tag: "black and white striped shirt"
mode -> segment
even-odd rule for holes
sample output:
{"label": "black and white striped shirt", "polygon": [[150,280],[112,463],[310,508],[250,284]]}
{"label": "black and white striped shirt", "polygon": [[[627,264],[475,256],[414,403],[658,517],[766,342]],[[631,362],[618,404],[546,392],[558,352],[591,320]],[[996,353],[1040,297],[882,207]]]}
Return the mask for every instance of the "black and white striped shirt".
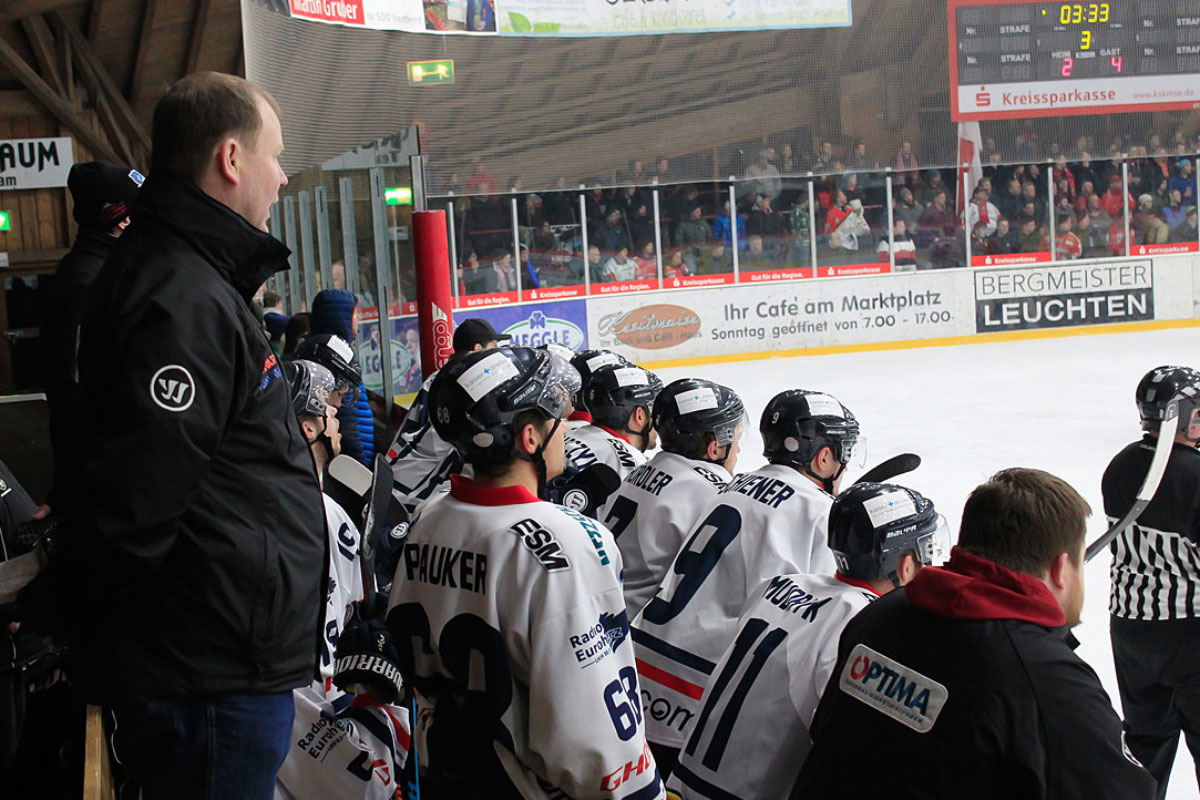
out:
{"label": "black and white striped shirt", "polygon": [[[1161,482],[1152,500],[1136,523],[1115,539],[1111,549],[1113,560],[1111,568],[1110,614],[1126,619],[1152,621],[1200,617],[1200,453],[1195,448],[1175,443]],[[1104,507],[1111,524],[1127,512],[1144,480],[1154,452],[1155,438],[1147,436],[1123,449],[1108,466],[1102,480]]]}

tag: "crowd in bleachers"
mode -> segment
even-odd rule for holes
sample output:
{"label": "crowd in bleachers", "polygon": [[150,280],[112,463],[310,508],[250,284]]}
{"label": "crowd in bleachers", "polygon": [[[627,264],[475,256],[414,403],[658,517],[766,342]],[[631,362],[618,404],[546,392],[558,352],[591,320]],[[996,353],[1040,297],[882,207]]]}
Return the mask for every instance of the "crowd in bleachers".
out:
{"label": "crowd in bleachers", "polygon": [[[964,215],[962,179],[955,168],[923,168],[911,141],[900,141],[894,158],[876,158],[860,138],[843,151],[825,138],[806,159],[790,144],[764,147],[728,181],[679,183],[666,157],[649,163],[635,159],[615,177],[616,188],[570,188],[562,177],[552,191],[526,192],[517,177],[504,193],[479,158],[466,182],[452,176],[460,291],[467,294],[514,291],[518,273],[525,288],[656,279],[661,249],[662,277],[731,273],[736,249],[739,272],[787,268],[826,265],[889,261],[892,248],[897,270],[966,267],[969,256],[1054,252],[1057,259],[1096,258],[1126,254],[1126,214],[1131,245],[1197,241],[1197,179],[1193,153],[1200,152],[1200,135],[1190,140],[1179,130],[1167,143],[1155,133],[1143,144],[1117,138],[1106,147],[1087,135],[1076,140],[1071,159],[1057,142],[1040,148],[1034,135],[1025,131],[1002,153],[991,136],[981,142],[982,179],[969,181]],[[1028,163],[1005,163],[1004,155],[1020,154]]]}

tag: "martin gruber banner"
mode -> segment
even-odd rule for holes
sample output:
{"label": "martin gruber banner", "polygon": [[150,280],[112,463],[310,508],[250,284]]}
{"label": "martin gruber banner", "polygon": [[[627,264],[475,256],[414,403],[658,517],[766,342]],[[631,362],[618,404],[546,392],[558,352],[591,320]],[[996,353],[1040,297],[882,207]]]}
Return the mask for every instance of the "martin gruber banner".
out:
{"label": "martin gruber banner", "polygon": [[450,34],[571,37],[684,33],[851,26],[851,0],[284,0],[252,0],[258,4],[306,20],[380,30]]}

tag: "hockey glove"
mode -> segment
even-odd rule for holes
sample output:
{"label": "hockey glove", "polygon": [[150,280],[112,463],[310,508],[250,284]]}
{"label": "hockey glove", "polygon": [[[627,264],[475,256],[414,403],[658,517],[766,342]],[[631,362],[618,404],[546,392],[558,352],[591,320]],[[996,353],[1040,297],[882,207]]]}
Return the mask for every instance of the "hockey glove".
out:
{"label": "hockey glove", "polygon": [[579,471],[572,474],[565,474],[555,481],[558,501],[561,505],[590,517],[595,518],[599,508],[604,504],[610,494],[620,486],[621,480],[617,472],[606,464],[594,463]]}
{"label": "hockey glove", "polygon": [[402,691],[403,683],[398,663],[398,654],[391,640],[390,634],[383,621],[366,617],[361,604],[355,604],[353,615],[342,632],[337,643],[333,683],[344,691],[356,694],[368,694],[383,704],[394,704]]}

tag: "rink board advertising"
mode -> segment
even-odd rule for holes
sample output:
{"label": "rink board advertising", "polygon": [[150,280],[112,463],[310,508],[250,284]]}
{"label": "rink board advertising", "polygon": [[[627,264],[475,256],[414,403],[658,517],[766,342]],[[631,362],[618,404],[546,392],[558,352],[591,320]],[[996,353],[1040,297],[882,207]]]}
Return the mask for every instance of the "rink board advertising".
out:
{"label": "rink board advertising", "polygon": [[948,0],[949,63],[951,80],[952,119],[960,121],[1156,110],[1182,110],[1200,107],[1200,5],[1191,0],[1154,0],[1150,2],[1012,2],[1008,0]]}
{"label": "rink board advertising", "polygon": [[1148,260],[1115,263],[978,270],[974,272],[976,333],[1003,331],[1039,329],[1149,320],[1155,319],[1152,262]]}

